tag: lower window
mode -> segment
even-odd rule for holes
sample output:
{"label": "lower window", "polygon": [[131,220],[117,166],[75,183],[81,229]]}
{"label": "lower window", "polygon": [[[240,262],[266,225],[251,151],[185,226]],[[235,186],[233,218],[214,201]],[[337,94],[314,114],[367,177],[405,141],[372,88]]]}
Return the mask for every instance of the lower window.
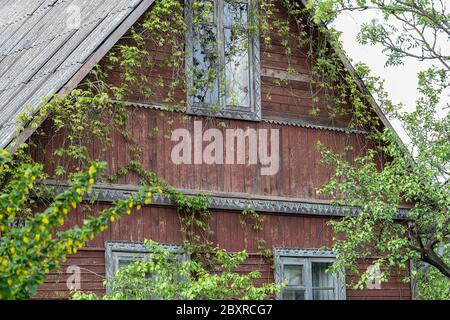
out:
{"label": "lower window", "polygon": [[345,299],[345,288],[344,279],[335,274],[326,271],[333,264],[335,257],[331,251],[327,251],[312,249],[275,249],[275,261],[276,265],[275,276],[276,283],[285,283],[286,285],[283,290],[278,296],[279,299],[286,300],[338,300]]}
{"label": "lower window", "polygon": [[[146,260],[150,257],[147,255],[153,251],[143,243],[115,242],[106,241],[105,246],[105,259],[106,275],[107,279],[111,279],[120,268],[127,266],[138,259]],[[189,258],[181,245],[176,245],[158,244],[164,249],[174,254],[177,259],[179,258],[181,262],[185,261]],[[110,293],[110,288],[107,287],[107,292]]]}

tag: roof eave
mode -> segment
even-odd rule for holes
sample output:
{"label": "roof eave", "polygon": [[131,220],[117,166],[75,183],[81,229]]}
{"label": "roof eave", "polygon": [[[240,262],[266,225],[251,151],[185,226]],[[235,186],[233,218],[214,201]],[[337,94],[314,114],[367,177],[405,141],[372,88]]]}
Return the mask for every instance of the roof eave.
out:
{"label": "roof eave", "polygon": [[[63,96],[69,93],[79,85],[81,81],[85,78],[92,69],[113,47],[121,38],[145,12],[154,2],[154,0],[143,0],[117,27],[97,48],[90,56],[82,66],[60,90],[56,94],[59,96]],[[24,128],[22,132],[10,141],[6,148],[10,153],[14,153],[35,131],[46,119],[46,117],[42,117],[33,127],[29,126]]]}

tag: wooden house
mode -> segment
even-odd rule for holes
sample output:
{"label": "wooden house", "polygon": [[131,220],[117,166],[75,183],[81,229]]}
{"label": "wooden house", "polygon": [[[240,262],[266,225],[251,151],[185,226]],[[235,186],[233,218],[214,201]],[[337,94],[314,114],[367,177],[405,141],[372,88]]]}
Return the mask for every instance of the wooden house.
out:
{"label": "wooden house", "polygon": [[[346,289],[341,280],[325,271],[334,260],[333,251],[323,249],[332,246],[333,231],[327,222],[358,211],[354,208],[347,209],[330,204],[332,200],[315,192],[330,179],[334,169],[320,164],[321,155],[316,146],[317,140],[337,151],[349,145],[353,147],[348,159],[364,153],[367,147],[367,133],[362,130],[348,130],[348,115],[331,118],[325,113],[311,115],[312,97],[310,90],[312,78],[311,65],[305,48],[295,48],[289,56],[277,40],[269,47],[254,33],[248,39],[247,54],[224,66],[225,77],[237,93],[234,100],[226,94],[222,97],[214,88],[200,98],[186,88],[176,87],[172,95],[180,101],[185,100],[185,110],[165,108],[164,94],[155,89],[152,96],[143,95],[137,90],[119,102],[125,105],[128,116],[126,127],[140,146],[140,157],[143,167],[154,172],[185,195],[206,194],[209,198],[209,208],[212,214],[213,241],[231,253],[246,249],[250,258],[240,267],[242,272],[257,270],[262,272],[261,282],[275,282],[287,277],[291,282],[279,298],[288,299],[412,299],[413,293],[411,285],[402,281],[405,271],[400,271],[378,288],[362,290]],[[68,93],[82,82],[95,65],[105,63],[105,56],[116,46],[129,41],[130,28],[138,24],[157,2],[153,0],[3,0],[0,21],[0,146],[13,150],[17,144],[32,139],[40,142],[40,147],[29,150],[36,160],[44,163],[48,172],[54,172],[59,163],[53,160],[55,150],[61,145],[62,137],[52,135],[52,127],[47,120],[41,126],[48,136],[35,135],[36,128],[26,128],[19,136],[15,135],[15,118],[28,105],[39,105],[41,97],[54,93]],[[37,298],[62,298],[68,295],[67,278],[72,274],[68,267],[73,265],[81,267],[81,290],[104,293],[103,280],[137,254],[145,252],[144,239],[151,239],[174,249],[183,243],[179,214],[169,199],[162,195],[155,198],[153,203],[114,223],[67,260],[59,271],[52,272],[38,291]],[[139,188],[139,179],[131,173],[120,176],[115,183],[95,185],[98,197],[93,209],[100,210]],[[141,66],[140,71],[153,83],[170,79],[172,69],[159,62],[170,52],[170,48],[150,42],[144,45],[156,62],[152,67]],[[115,134],[104,155],[111,172],[126,165],[131,160],[129,140]],[[185,5],[187,21],[185,71],[199,63],[195,43],[202,34],[190,17],[191,8],[188,0]],[[214,0],[214,12],[209,27],[226,41],[229,35],[226,0]],[[241,225],[242,211],[249,207],[263,218],[261,232],[256,232],[248,225]],[[223,155],[210,161],[201,155],[214,136],[216,140],[221,132]],[[174,159],[174,150],[184,134],[190,137],[190,154]],[[274,265],[264,258],[258,247],[258,239],[263,239],[274,255]],[[79,9],[79,25],[72,29],[65,23],[72,6]],[[71,212],[67,225],[79,224],[88,213],[78,209]],[[384,128],[391,125],[373,100],[368,102]],[[342,64],[356,81],[360,90],[366,90],[346,58],[341,56]],[[244,20],[255,1],[241,1],[240,16]],[[124,69],[119,67],[108,72],[108,79],[114,83],[123,75]],[[93,156],[103,147],[98,141],[88,147]],[[280,0],[278,16],[289,18]],[[370,267],[370,261],[362,261],[359,267],[362,271]],[[192,75],[186,82],[188,86],[196,85]],[[219,77],[216,86],[228,88]],[[344,280],[348,283],[355,279],[349,273]],[[211,111],[207,104],[214,104],[217,110]],[[155,73],[157,69],[163,76],[157,79]],[[233,76],[239,77],[239,83],[233,83]],[[242,70],[239,63],[251,66]],[[204,65],[205,73],[210,66]]]}

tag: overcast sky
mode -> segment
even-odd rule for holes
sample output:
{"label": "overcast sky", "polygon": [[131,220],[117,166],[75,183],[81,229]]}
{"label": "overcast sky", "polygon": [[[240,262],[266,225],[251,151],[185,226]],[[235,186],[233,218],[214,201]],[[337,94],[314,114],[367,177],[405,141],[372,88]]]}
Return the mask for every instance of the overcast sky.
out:
{"label": "overcast sky", "polygon": [[[370,12],[346,12],[340,15],[336,21],[335,25],[336,29],[343,32],[341,38],[348,57],[352,59],[354,63],[359,62],[363,62],[370,67],[374,75],[382,77],[385,81],[385,88],[388,92],[392,101],[396,103],[403,102],[407,110],[414,109],[416,99],[418,98],[417,91],[417,74],[420,70],[424,70],[430,66],[429,62],[421,62],[414,59],[406,59],[404,66],[389,67],[385,67],[386,57],[382,52],[381,46],[360,45],[357,41],[356,37],[362,23],[367,22],[377,17],[373,10]],[[399,123],[392,122],[395,128],[403,136]],[[446,96],[445,102],[450,101],[450,97]]]}

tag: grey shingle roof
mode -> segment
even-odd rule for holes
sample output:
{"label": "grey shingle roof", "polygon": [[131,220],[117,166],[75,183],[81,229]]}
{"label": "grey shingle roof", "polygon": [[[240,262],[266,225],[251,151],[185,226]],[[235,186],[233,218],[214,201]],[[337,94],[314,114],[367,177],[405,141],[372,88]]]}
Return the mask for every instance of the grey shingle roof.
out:
{"label": "grey shingle roof", "polygon": [[[58,92],[73,77],[86,61],[124,20],[145,0],[0,0],[0,149],[5,147],[13,140],[16,130],[16,118],[20,112],[34,112],[40,103],[40,99]],[[73,17],[78,7],[80,14],[79,26],[74,30]]]}

